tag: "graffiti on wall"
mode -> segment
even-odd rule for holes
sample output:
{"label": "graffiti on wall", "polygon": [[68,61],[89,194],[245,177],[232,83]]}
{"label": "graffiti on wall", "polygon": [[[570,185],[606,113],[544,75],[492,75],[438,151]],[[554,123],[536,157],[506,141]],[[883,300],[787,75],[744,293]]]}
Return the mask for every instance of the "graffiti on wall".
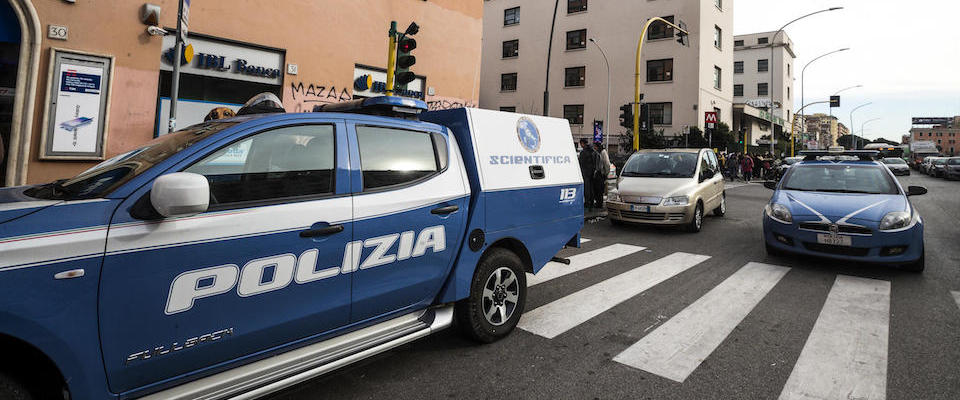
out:
{"label": "graffiti on wall", "polygon": [[427,100],[428,109],[432,111],[437,110],[441,110],[470,107],[477,107],[475,103],[461,99],[452,97],[430,96]]}
{"label": "graffiti on wall", "polygon": [[291,112],[312,112],[314,105],[334,103],[353,99],[349,89],[349,85],[344,85],[338,86],[334,84],[322,84],[299,81],[290,83],[290,98],[294,103]]}

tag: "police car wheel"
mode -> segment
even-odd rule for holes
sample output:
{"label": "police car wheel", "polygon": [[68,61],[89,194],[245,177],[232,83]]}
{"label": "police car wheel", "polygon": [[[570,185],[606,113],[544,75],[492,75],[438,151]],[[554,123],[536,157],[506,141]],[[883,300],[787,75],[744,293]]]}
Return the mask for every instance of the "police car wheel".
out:
{"label": "police car wheel", "polygon": [[724,216],[726,211],[725,198],[725,192],[723,192],[721,197],[721,201],[719,206],[713,210],[714,215],[718,217],[722,217]]}
{"label": "police car wheel", "polygon": [[516,254],[506,249],[493,248],[480,261],[471,283],[470,295],[457,303],[455,312],[459,329],[467,336],[482,343],[492,343],[508,335],[516,326],[524,309],[526,293],[526,281],[522,262]]}
{"label": "police car wheel", "polygon": [[34,398],[24,386],[12,378],[0,372],[0,400],[30,400]]}

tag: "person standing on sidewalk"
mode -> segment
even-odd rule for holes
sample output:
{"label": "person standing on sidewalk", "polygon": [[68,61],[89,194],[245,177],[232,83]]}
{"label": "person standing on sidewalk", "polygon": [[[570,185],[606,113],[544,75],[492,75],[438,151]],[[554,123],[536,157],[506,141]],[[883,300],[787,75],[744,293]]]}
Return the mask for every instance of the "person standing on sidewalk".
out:
{"label": "person standing on sidewalk", "polygon": [[598,170],[597,178],[594,184],[594,195],[596,206],[602,209],[604,208],[604,198],[607,188],[606,182],[610,172],[610,162],[608,154],[600,142],[594,142],[594,148],[599,157],[600,163]]}
{"label": "person standing on sidewalk", "polygon": [[594,178],[597,174],[600,163],[599,156],[589,143],[588,139],[581,139],[580,144],[582,149],[578,157],[578,161],[581,169],[584,187],[583,192],[584,204],[585,210],[590,211],[594,206],[595,198],[593,194],[594,182]]}
{"label": "person standing on sidewalk", "polygon": [[754,163],[752,158],[749,154],[745,154],[741,162],[741,168],[743,172],[743,177],[744,181],[748,182],[751,180],[753,172]]}

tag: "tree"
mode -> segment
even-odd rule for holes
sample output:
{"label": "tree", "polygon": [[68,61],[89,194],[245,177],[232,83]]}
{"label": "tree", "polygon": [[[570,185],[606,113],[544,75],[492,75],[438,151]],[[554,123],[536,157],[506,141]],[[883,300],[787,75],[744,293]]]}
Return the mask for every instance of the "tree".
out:
{"label": "tree", "polygon": [[841,146],[847,149],[856,149],[855,142],[857,140],[861,139],[852,135],[843,135],[837,138],[837,144]]}
{"label": "tree", "polygon": [[883,138],[880,138],[876,139],[869,143],[880,143],[889,145],[893,146],[897,146],[901,144],[900,143]]}

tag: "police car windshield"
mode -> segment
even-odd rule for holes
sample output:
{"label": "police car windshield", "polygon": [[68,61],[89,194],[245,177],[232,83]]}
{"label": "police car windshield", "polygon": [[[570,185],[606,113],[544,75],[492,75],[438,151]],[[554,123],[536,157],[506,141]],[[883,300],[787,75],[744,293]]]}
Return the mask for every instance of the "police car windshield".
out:
{"label": "police car windshield", "polygon": [[72,178],[55,181],[29,190],[24,193],[32,197],[48,199],[83,199],[103,197],[121,185],[180,151],[215,133],[234,125],[239,122],[209,122],[200,124],[157,138],[140,148],[115,156]]}
{"label": "police car windshield", "polygon": [[817,164],[807,165],[802,164],[790,169],[783,182],[782,188],[788,190],[845,193],[884,194],[899,194],[899,189],[893,180],[884,169],[874,165],[826,164]]}
{"label": "police car windshield", "polygon": [[883,157],[882,162],[886,164],[906,164],[906,163],[903,159],[897,158],[884,158]]}
{"label": "police car windshield", "polygon": [[698,154],[689,152],[650,152],[634,154],[626,163],[621,176],[626,177],[652,177],[685,178],[693,177],[697,162]]}

